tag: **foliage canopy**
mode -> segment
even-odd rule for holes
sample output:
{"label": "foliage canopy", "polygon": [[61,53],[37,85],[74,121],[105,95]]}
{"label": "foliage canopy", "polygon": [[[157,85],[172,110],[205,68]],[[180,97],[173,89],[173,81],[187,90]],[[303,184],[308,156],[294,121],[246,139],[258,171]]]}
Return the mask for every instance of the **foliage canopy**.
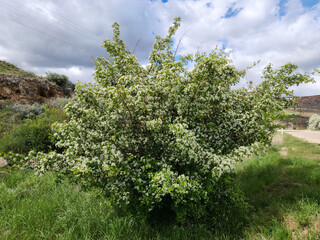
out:
{"label": "foliage canopy", "polygon": [[45,79],[56,84],[62,88],[65,93],[66,98],[67,97],[70,97],[72,93],[73,93],[75,88],[75,84],[72,83],[66,75],[51,72],[47,72],[46,75]]}
{"label": "foliage canopy", "polygon": [[[277,112],[294,104],[293,98],[282,98],[283,94],[293,96],[288,88],[293,85],[311,81],[310,73],[303,74],[296,72],[297,66],[289,63],[275,71],[270,64],[264,70],[261,84],[255,87],[251,85],[238,89],[233,88],[245,74],[245,70],[237,70],[225,52],[217,49],[208,54],[200,52],[183,56],[177,61],[173,47],[173,37],[179,26],[180,19],[176,18],[165,39],[157,35],[149,59],[149,64],[144,68],[120,39],[119,25],[115,22],[113,41],[107,40],[102,44],[112,60],[97,57],[94,76],[97,83],[77,86],[75,96],[64,109],[70,120],[56,126],[57,146],[66,150],[63,154],[53,152],[48,154],[30,153],[29,158],[38,159],[36,167],[40,173],[49,170],[53,170],[71,174],[89,184],[100,186],[107,195],[118,205],[124,205],[138,213],[155,213],[164,210],[169,211],[180,222],[200,218],[217,226],[223,221],[235,215],[232,206],[246,211],[243,196],[232,186],[229,174],[236,162],[268,143],[275,128],[274,122]],[[189,63],[195,64],[193,70],[188,67]]]}

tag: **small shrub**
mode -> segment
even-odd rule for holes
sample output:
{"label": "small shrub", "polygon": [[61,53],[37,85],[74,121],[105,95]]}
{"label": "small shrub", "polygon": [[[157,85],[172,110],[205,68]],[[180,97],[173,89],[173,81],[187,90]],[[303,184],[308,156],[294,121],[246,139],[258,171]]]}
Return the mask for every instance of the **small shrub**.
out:
{"label": "small shrub", "polygon": [[49,106],[55,108],[63,108],[68,102],[68,100],[64,98],[52,98],[54,99],[50,99],[48,103]]}
{"label": "small shrub", "polygon": [[14,103],[11,99],[8,99],[4,100],[0,100],[0,110],[5,109],[9,108],[7,107],[9,106],[14,104]]}
{"label": "small shrub", "polygon": [[33,105],[21,104],[17,104],[9,105],[8,108],[12,110],[16,113],[21,114],[22,118],[32,118],[43,113],[44,113],[45,109],[44,105],[42,105],[38,103],[34,103]]}
{"label": "small shrub", "polygon": [[59,150],[54,146],[55,141],[53,137],[53,132],[51,128],[51,125],[56,122],[60,122],[66,119],[65,115],[61,109],[62,108],[52,108],[48,107],[43,115],[39,115],[33,119],[25,119],[23,124],[14,126],[10,131],[3,135],[0,141],[0,152],[6,153],[10,152],[22,154],[27,154],[28,152],[33,150],[38,152],[39,151],[47,152],[51,150]]}
{"label": "small shrub", "polygon": [[309,122],[308,129],[313,130],[320,130],[320,116],[316,114],[314,114],[310,117]]}
{"label": "small shrub", "polygon": [[47,73],[46,74],[46,78],[47,80],[56,84],[61,87],[65,86],[68,81],[68,77],[66,75],[55,73],[49,72]]}
{"label": "small shrub", "polygon": [[14,104],[8,101],[3,101],[5,102],[0,103],[0,138],[7,132],[9,132],[13,127],[22,123],[22,121],[21,117],[12,110],[11,111],[11,107]]}
{"label": "small shrub", "polygon": [[6,65],[13,68],[17,68],[17,66],[11,63],[5,62]]}
{"label": "small shrub", "polygon": [[13,166],[15,165],[20,166],[24,166],[25,164],[25,156],[24,154],[20,154],[11,152],[5,152],[7,153],[1,152],[0,153],[0,157],[4,158],[7,162],[9,166]]}
{"label": "small shrub", "polygon": [[19,69],[19,74],[24,77],[30,77],[31,78],[36,77],[36,74],[30,71],[22,70],[24,69]]}
{"label": "small shrub", "polygon": [[65,96],[70,97],[72,93],[73,93],[75,88],[75,84],[74,84],[70,81],[66,75],[55,73],[49,72],[45,74],[48,75],[44,78],[47,80],[54,83],[63,88],[64,92],[65,92]]}
{"label": "small shrub", "polygon": [[4,103],[5,102],[1,102],[0,100],[0,110],[4,109],[6,107]]}
{"label": "small shrub", "polygon": [[28,121],[27,123],[14,127],[10,133],[7,136],[5,135],[0,143],[0,151],[7,152],[11,151],[17,153],[25,154],[32,150],[39,151],[48,151],[52,143],[50,140],[49,135],[51,132],[50,125],[42,125],[42,121]]}

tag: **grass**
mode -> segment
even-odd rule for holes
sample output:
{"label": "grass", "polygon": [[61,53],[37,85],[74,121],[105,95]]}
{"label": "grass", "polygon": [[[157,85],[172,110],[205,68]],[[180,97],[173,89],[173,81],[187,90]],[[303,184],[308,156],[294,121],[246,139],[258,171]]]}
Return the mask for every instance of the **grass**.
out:
{"label": "grass", "polygon": [[212,238],[211,232],[200,226],[196,226],[192,228],[181,226],[167,226],[160,229],[152,228],[144,222],[137,222],[133,216],[123,215],[115,212],[97,190],[82,191],[80,187],[65,180],[59,183],[57,176],[53,174],[46,174],[41,177],[37,177],[31,172],[27,172],[19,170],[10,170],[0,173],[0,239],[208,239]]}
{"label": "grass", "polygon": [[[0,174],[0,239],[320,239],[320,233],[320,149],[319,145],[303,142],[289,135],[284,135],[283,144],[274,147],[262,157],[248,160],[236,167],[237,181],[252,207],[250,223],[236,236],[228,236],[228,234],[216,236],[203,226],[199,225],[187,226],[172,225],[168,226],[151,227],[145,222],[138,222],[133,216],[117,213],[110,205],[106,199],[99,194],[98,190],[83,191],[79,186],[66,180],[58,181],[57,175],[48,173],[39,178],[31,172],[13,169],[8,169]],[[288,153],[284,156],[279,154],[280,149]]]}
{"label": "grass", "polygon": [[[131,232],[139,232],[139,228],[130,217],[121,218],[121,217],[114,218],[112,211],[105,200],[99,197],[98,193],[94,191],[84,192],[77,186],[64,181],[61,183],[56,182],[56,176],[52,174],[47,174],[43,177],[39,178],[30,173],[19,171],[15,171],[1,177],[3,181],[0,185],[0,197],[1,201],[0,208],[0,239],[103,239],[107,236],[116,239],[124,239],[125,234],[130,236]],[[134,239],[134,235],[130,239]]]}
{"label": "grass", "polygon": [[298,116],[302,115],[301,116],[310,118],[313,114],[320,114],[320,110],[316,109],[309,109],[301,108],[297,108],[295,109],[286,109],[284,112],[288,115],[294,115]]}
{"label": "grass", "polygon": [[20,69],[14,65],[10,63],[8,63],[4,61],[0,61],[0,73],[13,74],[18,74]]}
{"label": "grass", "polygon": [[6,110],[6,105],[0,103],[0,138],[7,132],[11,131],[13,127],[18,125],[22,124],[22,121],[17,114],[15,114],[11,111],[7,109]]}
{"label": "grass", "polygon": [[0,73],[8,74],[12,74],[17,75],[24,77],[36,77],[36,76],[33,72],[22,70],[24,69],[19,68],[13,64],[9,63],[5,61],[0,61]]}
{"label": "grass", "polygon": [[[276,147],[274,150],[260,159],[253,159],[249,160],[237,168],[238,182],[254,209],[251,224],[244,229],[243,237],[246,239],[316,239],[320,238],[320,209],[319,205],[320,197],[320,145],[303,142],[285,133],[284,138],[284,144]],[[286,151],[288,155],[282,156],[278,153],[281,149]]]}
{"label": "grass", "polygon": [[[6,153],[11,152],[22,154],[26,154],[32,150],[47,152],[56,149],[52,137],[53,132],[51,126],[54,122],[61,122],[67,119],[61,108],[46,107],[40,108],[40,104],[38,108],[34,108],[39,111],[32,114],[33,109],[25,107],[21,110],[26,111],[24,115],[11,109],[5,109],[0,110],[0,118],[2,115],[7,116],[6,119],[0,119],[0,152]],[[20,121],[8,121],[10,118],[19,119],[20,115]],[[41,115],[41,110],[45,111]],[[27,118],[30,114],[32,118]],[[25,119],[21,119],[25,116]]]}

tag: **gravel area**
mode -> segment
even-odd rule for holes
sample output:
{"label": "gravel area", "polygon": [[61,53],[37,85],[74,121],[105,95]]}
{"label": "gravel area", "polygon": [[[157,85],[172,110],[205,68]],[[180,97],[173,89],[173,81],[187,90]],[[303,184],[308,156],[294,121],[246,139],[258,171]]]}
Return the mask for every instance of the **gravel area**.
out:
{"label": "gravel area", "polygon": [[283,130],[283,132],[291,135],[295,137],[299,138],[308,142],[320,144],[320,131],[301,130],[300,130]]}

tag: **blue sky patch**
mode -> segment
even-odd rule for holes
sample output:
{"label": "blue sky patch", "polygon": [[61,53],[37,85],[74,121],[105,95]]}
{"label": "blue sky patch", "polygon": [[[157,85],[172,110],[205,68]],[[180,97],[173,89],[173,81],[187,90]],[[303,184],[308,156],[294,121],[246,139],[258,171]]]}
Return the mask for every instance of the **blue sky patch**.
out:
{"label": "blue sky patch", "polygon": [[223,18],[230,18],[235,16],[244,8],[235,8],[235,3],[233,3],[228,9],[226,13]]}
{"label": "blue sky patch", "polygon": [[[280,17],[286,15],[287,11],[286,4],[288,1],[289,0],[280,0],[279,4],[278,5],[279,9],[279,13]],[[300,0],[300,1],[303,6],[303,7],[307,8],[311,8],[315,5],[319,3],[320,0]]]}
{"label": "blue sky patch", "polygon": [[319,0],[301,0],[302,5],[305,7],[310,8],[319,3]]}
{"label": "blue sky patch", "polygon": [[222,48],[225,49],[228,47],[228,41],[225,39],[221,39],[217,41],[219,42],[217,43],[221,44]]}
{"label": "blue sky patch", "polygon": [[286,6],[287,0],[280,0],[279,5],[278,3],[279,11],[279,15],[282,16],[286,15],[287,10],[285,4]]}
{"label": "blue sky patch", "polygon": [[[162,3],[164,3],[168,2],[168,0],[161,0]],[[158,1],[156,0],[150,0],[148,1],[154,2]]]}

